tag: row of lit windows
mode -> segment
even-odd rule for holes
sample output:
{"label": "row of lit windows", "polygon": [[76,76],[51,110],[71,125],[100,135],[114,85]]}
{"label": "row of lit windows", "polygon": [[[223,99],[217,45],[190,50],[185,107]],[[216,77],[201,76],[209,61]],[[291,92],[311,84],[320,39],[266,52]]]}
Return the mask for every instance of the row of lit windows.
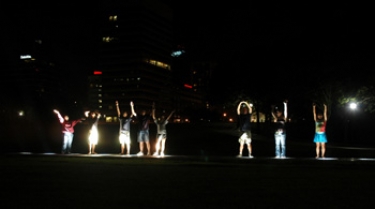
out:
{"label": "row of lit windows", "polygon": [[170,65],[159,61],[153,60],[145,60],[146,63],[159,67],[164,69],[171,70]]}

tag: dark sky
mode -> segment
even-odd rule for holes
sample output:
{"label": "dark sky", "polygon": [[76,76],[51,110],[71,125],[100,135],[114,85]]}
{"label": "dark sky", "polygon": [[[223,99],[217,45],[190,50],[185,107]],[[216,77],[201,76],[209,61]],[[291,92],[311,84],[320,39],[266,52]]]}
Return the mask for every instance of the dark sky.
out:
{"label": "dark sky", "polygon": [[[225,88],[236,86],[240,88],[255,88],[260,84],[268,83],[295,88],[296,84],[300,85],[307,84],[303,81],[321,76],[343,75],[349,70],[354,76],[366,74],[374,68],[374,33],[372,28],[374,16],[369,3],[338,3],[300,2],[286,3],[278,1],[273,2],[255,1],[239,1],[204,3],[200,1],[172,1],[164,0],[174,8],[175,18],[176,37],[184,44],[190,55],[197,59],[209,59],[216,60],[220,66],[220,70],[215,73],[215,84]],[[89,23],[97,17],[98,5],[92,4],[79,5],[74,1],[67,1],[56,2],[41,2],[33,4],[28,1],[12,3],[1,3],[1,7],[5,12],[1,12],[1,44],[3,59],[10,59],[19,53],[25,43],[39,37],[49,46],[50,54],[57,55],[63,67],[75,72],[84,72],[90,69],[94,61],[89,52],[93,50],[91,42],[94,38],[95,28]]]}

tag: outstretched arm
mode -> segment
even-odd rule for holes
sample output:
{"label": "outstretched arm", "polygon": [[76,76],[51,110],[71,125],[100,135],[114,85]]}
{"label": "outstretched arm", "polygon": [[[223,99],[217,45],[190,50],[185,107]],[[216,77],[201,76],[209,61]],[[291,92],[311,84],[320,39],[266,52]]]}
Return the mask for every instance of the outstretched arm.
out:
{"label": "outstretched arm", "polygon": [[53,111],[57,116],[61,124],[62,123],[64,122],[64,118],[63,118],[58,110],[54,109]]}
{"label": "outstretched arm", "polygon": [[328,120],[327,115],[327,105],[325,104],[323,104],[324,108],[324,121],[327,121]]}
{"label": "outstretched arm", "polygon": [[166,119],[168,122],[169,120],[175,111],[174,109],[172,112],[171,110],[171,112]]}
{"label": "outstretched arm", "polygon": [[134,110],[134,103],[131,101],[130,103],[132,115],[137,116],[137,115]]}
{"label": "outstretched arm", "polygon": [[115,101],[117,113],[118,115],[119,118],[121,114],[120,112],[119,105],[118,101]]}

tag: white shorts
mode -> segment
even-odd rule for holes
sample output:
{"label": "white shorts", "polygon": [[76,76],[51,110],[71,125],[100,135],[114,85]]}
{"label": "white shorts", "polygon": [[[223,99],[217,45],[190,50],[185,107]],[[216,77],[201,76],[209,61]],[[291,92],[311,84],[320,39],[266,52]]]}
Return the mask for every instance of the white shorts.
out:
{"label": "white shorts", "polygon": [[130,144],[130,133],[128,132],[121,132],[119,136],[119,142],[122,144]]}
{"label": "white shorts", "polygon": [[247,133],[243,133],[239,139],[239,143],[244,144],[250,145],[251,143],[251,138],[247,136],[249,135]]}

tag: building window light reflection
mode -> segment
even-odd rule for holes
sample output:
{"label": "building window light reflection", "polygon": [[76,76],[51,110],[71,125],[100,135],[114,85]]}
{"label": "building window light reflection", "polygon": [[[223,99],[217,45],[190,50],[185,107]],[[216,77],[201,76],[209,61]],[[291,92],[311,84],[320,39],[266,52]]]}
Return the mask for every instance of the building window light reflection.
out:
{"label": "building window light reflection", "polygon": [[117,21],[117,15],[112,15],[110,16],[109,17],[109,21]]}

